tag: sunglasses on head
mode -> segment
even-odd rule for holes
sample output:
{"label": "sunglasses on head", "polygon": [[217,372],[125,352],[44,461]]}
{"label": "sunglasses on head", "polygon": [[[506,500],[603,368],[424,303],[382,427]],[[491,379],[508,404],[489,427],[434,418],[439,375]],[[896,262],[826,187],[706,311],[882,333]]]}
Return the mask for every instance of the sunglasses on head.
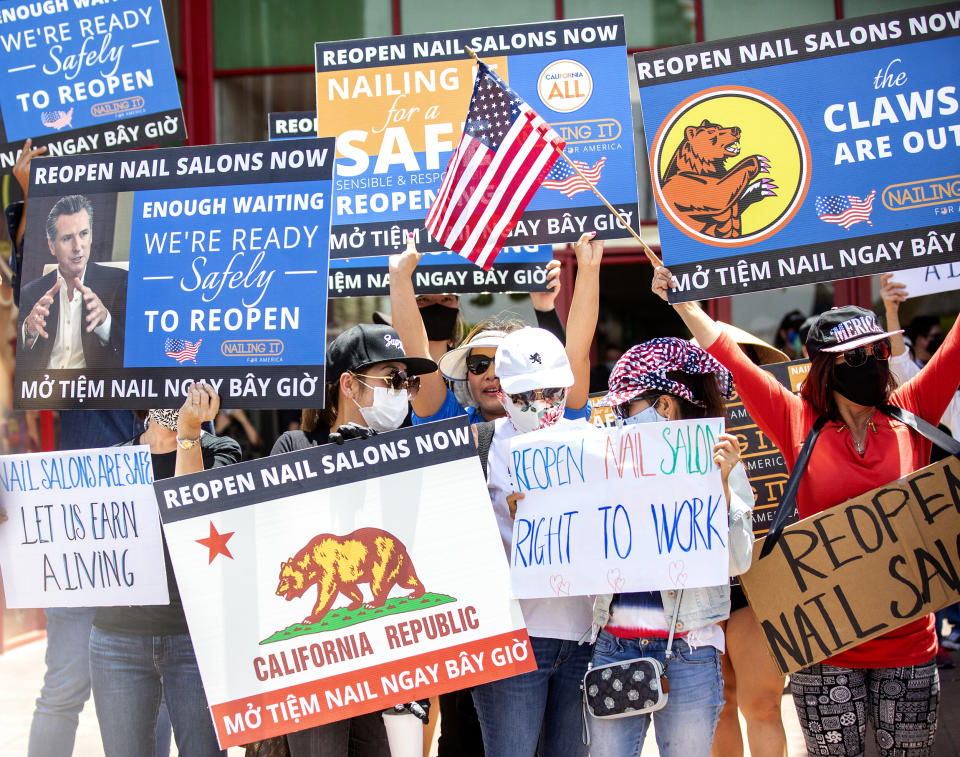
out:
{"label": "sunglasses on head", "polygon": [[842,352],[841,354],[845,363],[851,367],[859,367],[865,364],[870,355],[877,360],[887,360],[891,354],[890,343],[886,340],[882,340],[871,344],[858,347]]}
{"label": "sunglasses on head", "polygon": [[556,403],[563,399],[567,388],[561,387],[552,388],[534,389],[519,393],[513,393],[508,395],[513,403],[521,408],[528,408],[536,399],[544,400]]}
{"label": "sunglasses on head", "polygon": [[466,358],[466,367],[469,372],[478,376],[484,374],[494,362],[494,358],[482,355],[472,355]]}
{"label": "sunglasses on head", "polygon": [[398,369],[393,369],[389,375],[383,376],[377,376],[366,374],[353,373],[353,375],[362,378],[368,379],[375,382],[381,381],[385,383],[387,388],[397,391],[405,389],[408,393],[413,394],[417,392],[420,386],[420,376],[408,376],[405,371]]}

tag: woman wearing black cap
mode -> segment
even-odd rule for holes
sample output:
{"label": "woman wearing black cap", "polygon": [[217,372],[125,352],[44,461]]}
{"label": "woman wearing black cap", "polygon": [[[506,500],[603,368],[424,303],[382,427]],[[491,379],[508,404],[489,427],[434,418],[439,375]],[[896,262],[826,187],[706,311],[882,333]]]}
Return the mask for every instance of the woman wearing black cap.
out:
{"label": "woman wearing black cap", "polygon": [[[701,345],[733,373],[736,386],[750,415],[779,448],[791,470],[808,434],[821,419],[824,423],[800,482],[797,505],[801,518],[813,515],[924,467],[930,458],[931,442],[877,408],[889,402],[936,425],[960,381],[960,331],[955,326],[924,370],[908,383],[896,389],[887,363],[890,333],[883,331],[872,312],[852,305],[824,312],[809,332],[806,343],[812,366],[798,398],[769,374],[752,364],[696,303],[680,303],[673,306]],[[800,722],[810,754],[862,755],[867,717],[874,723],[878,752],[883,755],[929,755],[937,726],[939,680],[934,658],[937,646],[932,613],[791,675],[791,686]],[[654,274],[653,291],[664,299],[677,282],[666,268],[658,267]]]}
{"label": "woman wearing black cap", "polygon": [[[408,411],[409,401],[419,390],[419,374],[434,372],[438,366],[427,358],[407,357],[396,331],[385,325],[360,324],[345,331],[329,345],[326,358],[326,402],[323,410],[304,409],[302,413],[302,430],[284,432],[274,445],[271,454],[294,451],[336,440],[333,434],[339,434],[339,442],[352,433],[364,435],[370,427],[378,432],[394,430],[402,424]],[[365,757],[391,757],[381,713],[376,712],[288,734],[287,739],[292,757],[322,755],[334,757],[361,754]]]}

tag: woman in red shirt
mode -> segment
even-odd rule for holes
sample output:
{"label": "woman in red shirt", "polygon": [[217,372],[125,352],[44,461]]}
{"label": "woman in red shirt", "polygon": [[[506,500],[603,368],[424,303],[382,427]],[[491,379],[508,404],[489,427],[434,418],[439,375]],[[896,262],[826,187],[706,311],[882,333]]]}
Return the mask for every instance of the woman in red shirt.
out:
{"label": "woman in red shirt", "polygon": [[[871,311],[851,305],[822,313],[806,339],[812,367],[798,398],[772,376],[756,366],[695,302],[673,305],[698,342],[731,371],[747,411],[781,451],[788,468],[792,468],[812,426],[822,414],[827,418],[800,483],[796,504],[802,519],[922,468],[930,459],[931,443],[908,427],[876,409],[888,401],[936,425],[960,382],[960,329],[953,327],[941,348],[917,377],[897,388],[886,363],[890,352],[888,336]],[[861,755],[868,716],[873,721],[879,754],[930,755],[937,723],[939,680],[934,658],[938,646],[933,613],[791,675],[792,693],[809,754]],[[675,281],[667,268],[656,268],[652,290],[664,299]]]}

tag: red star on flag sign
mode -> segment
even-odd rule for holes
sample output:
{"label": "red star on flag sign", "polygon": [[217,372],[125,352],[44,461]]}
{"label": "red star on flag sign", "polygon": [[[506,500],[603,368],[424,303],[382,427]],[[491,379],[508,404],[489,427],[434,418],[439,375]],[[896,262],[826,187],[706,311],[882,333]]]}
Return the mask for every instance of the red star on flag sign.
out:
{"label": "red star on flag sign", "polygon": [[233,536],[235,532],[229,532],[221,534],[217,531],[211,520],[210,525],[210,535],[205,538],[196,540],[196,542],[209,549],[209,560],[208,564],[211,564],[217,555],[222,554],[231,559],[234,559],[227,546],[228,540]]}

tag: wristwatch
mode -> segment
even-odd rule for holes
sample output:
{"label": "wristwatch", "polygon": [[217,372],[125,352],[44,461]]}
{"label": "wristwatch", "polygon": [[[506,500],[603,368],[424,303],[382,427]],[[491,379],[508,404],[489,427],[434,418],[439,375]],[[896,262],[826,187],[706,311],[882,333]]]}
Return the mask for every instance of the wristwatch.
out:
{"label": "wristwatch", "polygon": [[188,450],[200,444],[200,435],[195,439],[183,439],[178,436],[176,440],[178,447],[185,450]]}

